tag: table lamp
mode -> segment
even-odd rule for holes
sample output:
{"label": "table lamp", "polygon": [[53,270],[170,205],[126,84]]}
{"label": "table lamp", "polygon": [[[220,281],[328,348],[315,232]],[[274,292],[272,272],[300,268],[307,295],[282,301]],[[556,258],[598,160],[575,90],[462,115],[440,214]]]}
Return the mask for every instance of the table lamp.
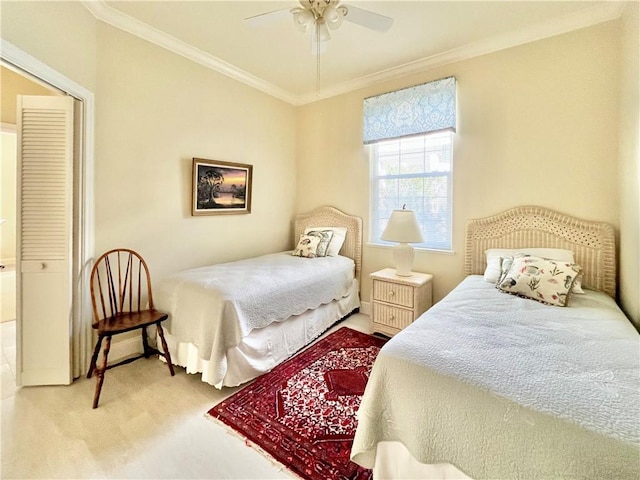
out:
{"label": "table lamp", "polygon": [[393,247],[393,259],[396,270],[396,275],[401,276],[412,276],[411,270],[414,257],[414,248],[408,243],[420,243],[424,241],[414,210],[407,210],[404,205],[402,210],[394,210],[391,215],[386,227],[381,236],[382,240],[399,243]]}

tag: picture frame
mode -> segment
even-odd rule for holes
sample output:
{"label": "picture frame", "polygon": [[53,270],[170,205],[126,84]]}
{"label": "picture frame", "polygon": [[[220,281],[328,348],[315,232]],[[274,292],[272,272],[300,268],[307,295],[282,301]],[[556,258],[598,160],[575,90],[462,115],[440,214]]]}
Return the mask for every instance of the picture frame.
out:
{"label": "picture frame", "polygon": [[251,214],[251,206],[253,167],[247,164],[218,161],[198,158],[193,158],[192,175],[192,216],[230,214]]}

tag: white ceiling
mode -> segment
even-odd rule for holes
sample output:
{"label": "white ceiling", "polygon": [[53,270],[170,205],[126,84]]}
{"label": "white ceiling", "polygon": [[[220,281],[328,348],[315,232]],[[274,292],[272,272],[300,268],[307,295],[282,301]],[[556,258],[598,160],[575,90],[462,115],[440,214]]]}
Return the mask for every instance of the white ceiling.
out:
{"label": "white ceiling", "polygon": [[320,58],[320,81],[317,85],[317,57],[311,53],[311,42],[309,36],[297,31],[287,13],[260,27],[247,25],[244,18],[275,10],[298,6],[297,0],[259,1],[236,0],[232,1],[118,1],[88,0],[83,3],[98,19],[134,34],[296,105],[342,93],[387,79],[573,30],[616,18],[621,14],[623,4],[619,2],[553,1],[375,1],[343,0],[344,4],[367,9],[395,19],[389,32],[380,33],[346,21],[333,34]]}

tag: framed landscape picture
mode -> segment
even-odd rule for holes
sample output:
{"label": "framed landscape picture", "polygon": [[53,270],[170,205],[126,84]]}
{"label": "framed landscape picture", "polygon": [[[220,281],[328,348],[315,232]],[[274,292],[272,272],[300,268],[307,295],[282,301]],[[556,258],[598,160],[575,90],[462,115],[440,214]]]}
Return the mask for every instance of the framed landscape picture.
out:
{"label": "framed landscape picture", "polygon": [[192,215],[241,214],[247,214],[251,212],[252,165],[193,158],[193,184]]}

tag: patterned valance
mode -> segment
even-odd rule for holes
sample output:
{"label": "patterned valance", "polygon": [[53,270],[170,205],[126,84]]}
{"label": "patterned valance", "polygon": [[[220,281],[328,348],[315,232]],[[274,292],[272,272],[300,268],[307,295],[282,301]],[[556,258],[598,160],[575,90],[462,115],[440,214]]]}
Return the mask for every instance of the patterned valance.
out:
{"label": "patterned valance", "polygon": [[455,131],[456,123],[456,77],[448,77],[443,79],[371,97],[365,99],[363,109],[364,125],[363,144],[370,144],[380,141],[450,129]]}

